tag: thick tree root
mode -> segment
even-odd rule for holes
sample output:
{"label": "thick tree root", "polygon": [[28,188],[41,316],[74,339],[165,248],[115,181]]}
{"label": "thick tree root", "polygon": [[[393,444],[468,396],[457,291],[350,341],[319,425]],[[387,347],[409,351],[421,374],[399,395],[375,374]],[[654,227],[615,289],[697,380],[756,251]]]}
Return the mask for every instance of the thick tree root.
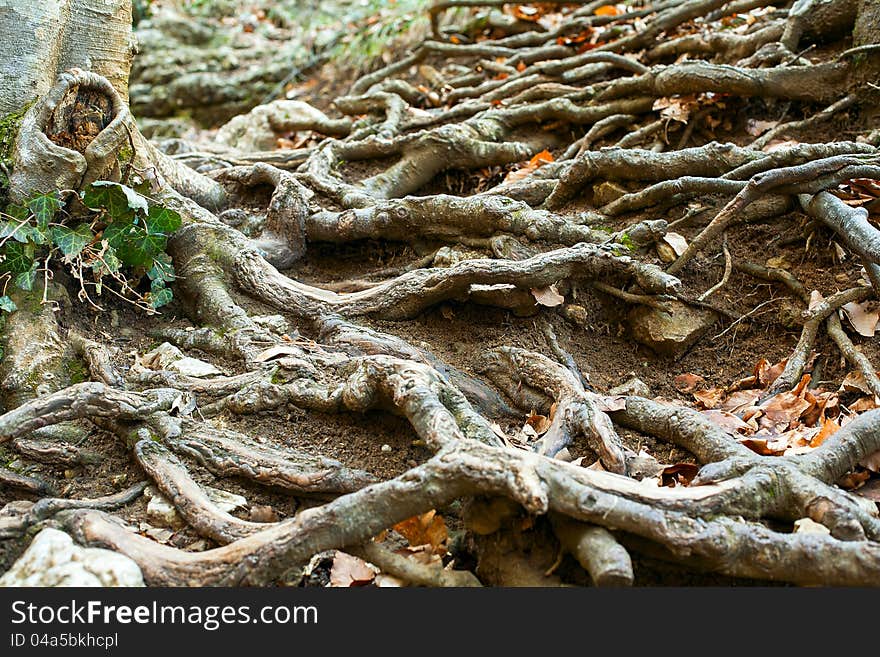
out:
{"label": "thick tree root", "polygon": [[[566,585],[558,567],[568,552],[597,586],[627,586],[634,580],[630,549],[735,576],[803,584],[880,585],[880,522],[876,507],[835,484],[880,447],[880,410],[861,413],[807,454],[760,457],[700,411],[638,395],[600,395],[544,318],[538,318],[555,359],[518,347],[493,345],[477,374],[444,362],[440,348],[382,331],[449,303],[493,305],[518,315],[572,313],[579,294],[665,313],[677,298],[704,308],[730,290],[734,270],[785,285],[805,305],[811,297],[791,273],[737,260],[727,247],[735,225],[785,215],[796,203],[863,260],[872,286],[851,287],[810,305],[799,342],[766,396],[789,391],[801,382],[822,327],[879,397],[880,381],[869,359],[848,337],[836,310],[880,291],[880,240],[866,209],[847,205],[832,191],[859,178],[880,179],[876,135],[828,144],[801,143],[761,150],[772,141],[870,107],[879,56],[864,34],[868,11],[847,2],[835,13],[799,1],[787,14],[762,12],[748,30],[682,34],[678,27],[699,18],[708,24],[764,4],[710,0],[668,1],[613,16],[594,14],[602,2],[588,2],[553,29],[495,16],[496,38],[448,42],[438,17],[450,7],[503,5],[485,2],[438,2],[430,12],[435,35],[407,56],[360,78],[327,114],[299,101],[274,101],[226,123],[213,144],[194,148],[179,139],[164,153],[142,136],[121,92],[97,73],[70,70],[26,112],[14,150],[10,197],[21,203],[34,191],[78,191],[97,179],[120,181],[150,172],[155,200],[181,213],[184,225],[168,240],[176,271],[175,296],[196,327],[164,326],[160,338],[226,360],[231,374],[206,379],[137,365],[126,370],[118,353],[85,332],[59,329],[51,304],[24,304],[7,319],[0,437],[30,461],[66,466],[94,462],[99,456],[63,434],[93,424],[117,434],[141,469],[194,531],[220,547],[190,553],[137,534],[108,512],[134,501],[145,484],[100,499],[57,499],[45,481],[3,469],[0,483],[42,500],[13,502],[0,512],[0,538],[22,536],[41,522],[63,527],[80,543],[118,550],[138,563],[149,585],[271,585],[284,581],[320,551],[345,549],[410,584],[434,586],[501,584]],[[388,412],[404,417],[428,455],[386,480],[333,459],[224,428],[229,415],[280,414],[291,407],[324,413]],[[475,574],[416,562],[373,539],[398,523],[466,499],[463,520],[478,561]],[[311,499],[316,504],[278,522],[248,521],[219,509],[201,486],[195,468]],[[377,272],[344,274],[344,282],[309,284],[314,244],[364,244],[366,240],[402,243],[419,255],[414,263],[383,262]],[[715,142],[710,121],[720,98],[731,115],[747,107],[748,97],[794,104],[805,118],[772,126],[746,146]],[[655,459],[627,448],[618,426],[688,450],[701,465],[690,485],[660,486],[643,471],[663,469]],[[860,35],[854,50],[818,64],[796,54],[804,42],[853,29]],[[522,449],[499,425],[522,414],[513,408],[547,414],[540,436]],[[725,272],[694,292],[690,274],[725,235]],[[219,111],[249,103],[224,85],[217,70],[196,76]],[[704,223],[662,268],[650,260],[658,243],[703,218]],[[74,131],[76,97],[85,92],[101,113],[93,135]],[[579,437],[599,456],[595,470],[561,460]],[[279,136],[308,129],[315,141],[307,147],[275,150]],[[261,91],[287,76],[277,67],[249,74]],[[72,385],[64,364],[81,358],[93,381]],[[802,517],[822,524],[827,535],[790,531]],[[691,102],[686,128],[662,111]],[[155,79],[171,104],[181,100],[175,81]],[[535,559],[525,553],[529,540],[542,549]],[[434,69],[440,59],[469,65]],[[452,258],[446,245],[472,249]],[[595,37],[580,54],[581,32]]]}

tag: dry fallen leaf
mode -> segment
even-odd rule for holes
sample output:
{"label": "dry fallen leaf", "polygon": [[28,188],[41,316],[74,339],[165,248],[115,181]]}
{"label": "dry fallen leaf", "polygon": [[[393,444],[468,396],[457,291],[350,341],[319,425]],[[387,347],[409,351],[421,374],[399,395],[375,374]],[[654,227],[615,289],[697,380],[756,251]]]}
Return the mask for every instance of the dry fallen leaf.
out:
{"label": "dry fallen leaf", "polygon": [[364,561],[354,556],[340,551],[336,551],[330,573],[330,587],[352,587],[365,586],[373,582],[378,571]]}
{"label": "dry fallen leaf", "polygon": [[674,120],[686,124],[690,115],[690,105],[682,98],[667,97],[663,98],[659,98],[653,103],[652,110],[660,110],[660,114],[662,118]]}
{"label": "dry fallen leaf", "polygon": [[604,5],[599,7],[594,10],[594,14],[597,16],[617,16],[622,12],[614,5]]}
{"label": "dry fallen leaf", "polygon": [[683,373],[675,377],[673,381],[673,385],[679,392],[686,393],[691,392],[696,389],[699,385],[705,383],[705,379],[698,375],[691,373]]}
{"label": "dry fallen leaf", "polygon": [[665,243],[672,249],[676,256],[681,256],[686,251],[688,244],[685,237],[675,232],[667,232],[661,240]]}
{"label": "dry fallen leaf", "polygon": [[538,435],[545,433],[549,428],[551,424],[551,420],[547,416],[536,414],[533,409],[532,411],[526,420],[526,424],[532,427]]}
{"label": "dry fallen leaf", "polygon": [[880,407],[880,401],[871,396],[868,397],[864,397],[857,400],[848,406],[850,410],[856,412],[862,412],[875,409]]}
{"label": "dry fallen leaf", "polygon": [[811,402],[797,395],[793,392],[784,392],[776,395],[762,406],[765,415],[771,422],[786,425],[797,419],[811,406]]}
{"label": "dry fallen leaf", "polygon": [[840,425],[833,419],[827,419],[823,421],[820,431],[813,438],[810,442],[810,447],[814,448],[819,446],[828,438],[840,429]]}
{"label": "dry fallen leaf", "polygon": [[530,292],[534,297],[539,305],[550,307],[560,306],[565,300],[564,296],[560,295],[554,284],[543,288],[531,288]]}
{"label": "dry fallen leaf", "polygon": [[746,130],[749,135],[756,137],[777,126],[779,122],[777,121],[767,121],[752,119],[748,119],[746,125]]}
{"label": "dry fallen leaf", "polygon": [[271,347],[261,352],[254,357],[254,360],[258,362],[265,362],[277,358],[290,355],[298,355],[302,353],[301,349],[291,345],[282,345],[284,344]]}
{"label": "dry fallen leaf", "polygon": [[665,467],[660,473],[660,486],[674,487],[677,485],[688,486],[696,476],[699,469],[699,465],[688,463],[681,463]]}
{"label": "dry fallen leaf", "polygon": [[848,373],[843,380],[839,389],[840,391],[851,392],[860,392],[866,395],[872,395],[872,392],[868,385],[862,372],[858,370],[855,370]]}
{"label": "dry fallen leaf", "polygon": [[424,514],[412,517],[397,524],[392,528],[407,539],[411,546],[430,545],[434,552],[445,553],[446,549],[445,543],[448,537],[447,529],[442,516],[438,515],[434,509]]}
{"label": "dry fallen leaf", "polygon": [[787,443],[765,438],[752,437],[739,440],[739,442],[758,454],[766,456],[778,456],[783,454],[787,448]]}
{"label": "dry fallen leaf", "polygon": [[863,459],[858,464],[862,466],[873,472],[880,473],[880,451],[876,451]]}
{"label": "dry fallen leaf", "polygon": [[712,388],[710,389],[691,393],[695,399],[707,409],[711,409],[716,407],[724,396],[725,392],[723,388]]}
{"label": "dry fallen leaf", "polygon": [[861,335],[867,337],[873,337],[880,317],[880,310],[875,302],[870,301],[859,303],[848,303],[842,306],[842,310],[852,326]]}
{"label": "dry fallen leaf", "polygon": [[700,412],[704,415],[709,418],[712,422],[731,434],[750,434],[754,432],[754,428],[732,413],[721,410],[709,409]]}
{"label": "dry fallen leaf", "polygon": [[517,182],[525,178],[545,164],[550,163],[554,161],[554,156],[546,149],[535,155],[527,162],[519,168],[507,174],[502,184]]}

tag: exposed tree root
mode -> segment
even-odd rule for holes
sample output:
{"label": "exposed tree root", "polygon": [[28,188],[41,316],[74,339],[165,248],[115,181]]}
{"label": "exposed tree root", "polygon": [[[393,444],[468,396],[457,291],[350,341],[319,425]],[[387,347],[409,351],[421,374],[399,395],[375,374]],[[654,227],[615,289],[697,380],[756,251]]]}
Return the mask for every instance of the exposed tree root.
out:
{"label": "exposed tree root", "polygon": [[[734,271],[782,284],[805,306],[801,339],[759,404],[800,384],[823,327],[877,398],[880,382],[871,361],[849,337],[836,312],[845,304],[869,299],[880,291],[880,236],[865,208],[845,203],[834,190],[857,179],[880,179],[876,134],[851,141],[788,144],[762,150],[779,137],[804,134],[846,112],[875,107],[873,78],[880,69],[875,33],[835,59],[813,63],[799,50],[805,42],[866,28],[857,3],[796,3],[786,11],[757,14],[755,26],[735,32],[682,33],[679,27],[698,18],[702,26],[765,4],[749,0],[670,0],[612,16],[593,13],[605,2],[585,2],[555,28],[491,14],[503,2],[450,0],[430,9],[434,37],[408,55],[360,78],[327,114],[299,101],[272,101],[224,124],[211,146],[169,157],[141,134],[119,86],[91,71],[69,70],[26,112],[15,147],[9,197],[19,202],[35,191],[78,191],[95,180],[146,179],[156,200],[179,212],[184,224],[169,240],[180,306],[194,326],[163,326],[157,336],[231,365],[225,374],[206,378],[138,365],[122,368],[119,353],[87,330],[59,327],[54,308],[67,303],[59,292],[24,299],[6,321],[0,438],[32,462],[69,466],[95,463],[101,456],[72,436],[88,437],[91,424],[112,433],[193,531],[219,547],[192,553],[137,534],[109,512],[135,500],[146,483],[97,499],[62,499],[40,478],[0,468],[0,484],[44,499],[14,502],[0,511],[0,538],[21,536],[39,522],[60,526],[81,543],[120,551],[135,560],[149,585],[269,585],[284,581],[321,551],[343,549],[408,583],[432,586],[567,585],[557,566],[568,552],[598,586],[627,586],[635,582],[629,549],[733,576],[811,585],[880,585],[880,524],[877,507],[836,484],[880,447],[880,410],[863,412],[805,454],[759,456],[704,412],[640,395],[601,396],[545,319],[558,305],[566,317],[589,321],[578,295],[671,315],[679,307],[711,307],[732,285]],[[395,477],[382,477],[330,458],[225,427],[226,418],[244,416],[284,417],[289,409],[322,413],[390,412],[407,420],[425,453]],[[817,302],[790,272],[733,258],[733,228],[788,214],[796,204],[862,260],[872,286],[852,285]],[[478,373],[453,367],[430,345],[398,336],[392,327],[449,304],[479,304],[539,318],[552,358],[525,348],[499,345],[485,352]],[[476,573],[413,560],[375,538],[397,523],[466,499],[463,519],[477,559]],[[311,499],[316,504],[278,522],[246,521],[216,506],[192,469]],[[306,262],[318,244],[349,245],[367,240],[406,244],[416,259],[325,285],[311,282]],[[714,141],[710,119],[720,97],[737,113],[756,99],[803,108],[802,119],[777,123],[745,146]],[[658,486],[642,469],[662,464],[627,444],[622,429],[675,445],[701,464],[690,485]],[[449,41],[438,17],[452,7],[488,7],[497,31],[493,38]],[[88,93],[102,113],[95,134],[74,133],[77,94]],[[527,411],[541,412],[547,426],[527,445],[503,429]],[[695,289],[691,276],[724,235],[724,271]],[[656,245],[702,218],[703,222],[662,269],[653,256]],[[244,106],[212,73],[204,71],[205,103]],[[582,438],[599,460],[591,469],[568,461],[567,450]],[[307,148],[273,150],[280,136],[310,130],[315,142]],[[683,128],[660,111],[676,102],[695,102]],[[802,517],[822,524],[827,535],[791,531]],[[258,90],[284,79],[275,68],[251,79]],[[76,384],[69,373],[71,361],[80,358],[91,380]],[[597,36],[584,52],[577,52],[581,32]],[[439,61],[461,63],[458,69],[432,67]]]}

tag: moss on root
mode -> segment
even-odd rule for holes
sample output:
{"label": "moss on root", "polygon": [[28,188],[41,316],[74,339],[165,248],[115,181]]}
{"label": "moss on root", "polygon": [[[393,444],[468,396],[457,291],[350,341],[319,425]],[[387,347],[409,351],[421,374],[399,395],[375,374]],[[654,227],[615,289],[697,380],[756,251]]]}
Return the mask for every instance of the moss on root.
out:
{"label": "moss on root", "polygon": [[0,116],[0,209],[5,208],[7,203],[9,181],[8,177],[13,167],[13,154],[17,135],[24,115],[33,103],[33,102],[27,104],[17,111]]}

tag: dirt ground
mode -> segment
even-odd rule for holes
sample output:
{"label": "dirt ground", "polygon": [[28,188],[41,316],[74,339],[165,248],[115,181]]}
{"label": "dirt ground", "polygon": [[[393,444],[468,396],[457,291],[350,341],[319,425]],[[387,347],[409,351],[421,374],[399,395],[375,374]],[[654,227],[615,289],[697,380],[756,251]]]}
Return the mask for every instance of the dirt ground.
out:
{"label": "dirt ground", "polygon": [[[634,377],[645,383],[652,397],[694,407],[695,399],[675,386],[674,377],[688,372],[704,378],[706,387],[723,387],[750,375],[761,358],[775,364],[790,355],[802,328],[791,320],[800,303],[783,285],[761,282],[734,270],[728,283],[710,299],[722,314],[713,327],[686,352],[675,357],[662,356],[632,340],[627,316],[632,306],[585,285],[569,298],[586,311],[580,323],[565,316],[564,307],[542,308],[534,315],[521,318],[506,310],[471,303],[443,302],[410,321],[395,322],[359,317],[361,324],[402,338],[468,374],[481,379],[487,350],[501,346],[514,346],[541,353],[550,352],[543,326],[549,323],[559,342],[598,393],[603,393]],[[406,420],[386,412],[328,414],[289,407],[280,415],[221,415],[210,422],[251,435],[267,445],[292,448],[340,460],[344,464],[389,480],[432,456]],[[726,232],[733,261],[780,262],[809,290],[828,295],[858,284],[861,265],[855,256],[841,261],[833,249],[834,237],[830,230],[811,224],[803,213],[792,212],[761,223],[735,225]],[[108,312],[95,312],[82,303],[65,304],[57,317],[62,328],[72,327],[110,347],[116,367],[124,375],[139,356],[160,344],[154,333],[160,328],[193,326],[176,299],[155,317],[107,298]],[[0,443],[0,463],[24,474],[33,474],[53,485],[62,497],[90,498],[109,494],[146,477],[117,437],[81,422],[89,428],[88,446],[104,458],[99,464],[69,468],[34,462]],[[317,287],[376,276],[391,268],[403,268],[443,245],[430,242],[404,244],[386,241],[367,240],[339,246],[316,243],[286,275]],[[192,459],[182,459],[196,482],[245,496],[250,508],[269,505],[280,520],[325,500],[318,496],[297,497],[234,478],[217,478]],[[750,585],[767,583],[696,572],[647,557],[634,558],[636,585]],[[727,122],[707,138],[744,145],[755,139],[746,132],[746,120],[778,120],[780,107],[773,102],[730,99]],[[415,194],[449,193],[468,196],[514,169],[513,165],[486,171],[447,171]],[[815,345],[811,387],[835,392],[850,368],[823,332]],[[683,295],[694,298],[717,282],[724,272],[724,257],[714,249],[700,255],[680,274]],[[354,80],[339,77],[331,65],[310,72],[316,82],[306,79],[302,97],[323,109]],[[664,464],[695,462],[688,452],[626,429],[619,431],[627,448],[645,451]],[[823,126],[815,141],[841,140],[860,133],[874,117],[852,111]],[[162,537],[171,546],[198,552],[216,546],[187,526]],[[332,558],[325,555],[305,577],[292,573],[277,583],[304,586],[325,586]],[[393,160],[376,159],[346,164],[346,180],[356,182],[384,170]],[[115,512],[121,519],[148,532],[145,497]],[[28,544],[29,537],[0,542],[0,574],[7,569]],[[241,365],[192,348],[187,355],[208,360],[230,375],[245,371]],[[453,537],[463,534],[460,504],[440,510]],[[568,448],[571,457],[589,465],[599,457],[580,437]],[[573,583],[588,583],[586,576],[568,556],[555,571]],[[853,341],[873,363],[880,363],[880,342],[852,334]],[[514,434],[525,422],[525,415],[488,418]],[[13,500],[38,498],[0,487],[0,507]],[[272,309],[242,297],[241,304],[253,314],[274,314]],[[664,266],[653,246],[636,254],[641,261]],[[586,201],[579,197],[559,211],[568,216],[585,209]],[[473,557],[464,542],[453,556],[463,568]],[[60,271],[57,276],[75,300],[76,283]],[[675,229],[690,239],[701,227],[682,224]],[[194,130],[190,135],[209,140],[213,131]],[[266,204],[258,192],[252,200],[255,208]],[[656,217],[674,221],[682,215],[680,208],[671,216]],[[334,209],[330,197],[321,199],[323,206]],[[248,520],[248,509],[232,514]],[[856,399],[842,392],[841,403]],[[532,531],[547,531],[540,521]],[[301,338],[316,339],[304,329]],[[717,210],[727,199],[715,199]],[[550,149],[557,158],[564,149]]]}

